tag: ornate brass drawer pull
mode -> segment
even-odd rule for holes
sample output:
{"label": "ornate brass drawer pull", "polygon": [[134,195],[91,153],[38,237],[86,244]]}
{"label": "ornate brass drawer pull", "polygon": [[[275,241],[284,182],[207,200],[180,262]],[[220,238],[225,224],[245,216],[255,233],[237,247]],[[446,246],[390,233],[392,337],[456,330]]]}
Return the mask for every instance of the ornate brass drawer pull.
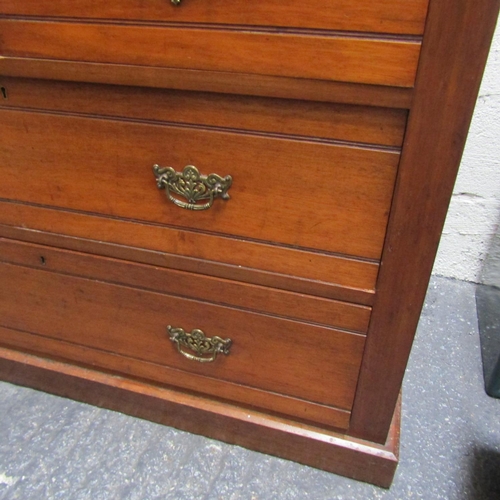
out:
{"label": "ornate brass drawer pull", "polygon": [[176,6],[180,4],[181,2],[181,0],[171,0],[171,3]]}
{"label": "ornate brass drawer pull", "polygon": [[[168,198],[176,205],[182,208],[196,211],[209,209],[212,205],[215,198],[219,197],[225,200],[231,198],[227,192],[231,186],[232,182],[232,176],[222,177],[216,174],[202,175],[195,166],[187,165],[182,172],[177,172],[171,167],[162,167],[154,164],[153,169],[157,182],[158,189],[165,189]],[[173,194],[181,196],[187,199],[187,202],[174,197]],[[209,200],[205,203],[198,203],[205,200]]]}
{"label": "ornate brass drawer pull", "polygon": [[[189,333],[181,328],[175,328],[169,325],[167,329],[170,336],[170,340],[176,343],[179,352],[188,359],[204,363],[215,361],[217,354],[220,353],[228,355],[232,343],[231,339],[223,339],[217,336],[211,337],[206,337],[203,331],[198,329],[194,329]],[[198,355],[194,355],[183,349],[187,348],[195,352]]]}

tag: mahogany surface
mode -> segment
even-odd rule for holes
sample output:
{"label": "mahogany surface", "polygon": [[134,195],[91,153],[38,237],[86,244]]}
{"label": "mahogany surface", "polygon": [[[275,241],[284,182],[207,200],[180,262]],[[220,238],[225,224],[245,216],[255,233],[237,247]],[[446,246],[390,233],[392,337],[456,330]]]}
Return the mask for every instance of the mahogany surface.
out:
{"label": "mahogany surface", "polygon": [[[93,403],[389,487],[397,464],[400,389],[500,5],[500,0],[429,0],[397,0],[300,2],[184,1],[178,8],[163,0],[121,0],[104,4],[95,0],[55,0],[51,2],[0,0],[0,176],[0,378]],[[179,169],[193,163],[203,172],[234,176],[229,201],[216,200],[210,210],[194,214],[173,205],[156,186],[151,168],[154,163]],[[231,354],[201,365],[183,357],[167,337],[167,324],[234,339]]]}
{"label": "mahogany surface", "polygon": [[93,252],[110,256],[184,270],[282,288],[370,305],[373,300],[374,288],[379,266],[374,262],[298,250],[269,244],[225,238],[219,236],[137,223],[22,204],[0,201],[0,235],[35,242],[48,242],[64,248]]}
{"label": "mahogany surface", "polygon": [[[36,334],[180,370],[179,376],[188,378],[191,373],[291,396],[313,402],[348,410],[352,404],[365,338],[361,335],[265,315],[200,301],[42,270],[1,263],[0,274],[3,286],[0,290],[0,326]],[[167,324],[187,330],[200,329],[209,337],[216,336],[232,340],[230,355],[219,354],[213,363],[200,363],[186,358],[178,352],[167,331]],[[336,380],[334,385],[325,384],[324,380]],[[199,384],[199,391],[203,393],[203,384]],[[222,389],[218,396],[225,397]],[[321,349],[315,343],[320,341]]]}
{"label": "mahogany surface", "polygon": [[401,147],[405,130],[407,115],[406,110],[367,106],[353,106],[340,104],[264,98],[252,96],[233,96],[222,94],[141,88],[139,92],[133,87],[101,85],[2,77],[0,82],[8,93],[8,99],[0,99],[0,106],[27,108],[116,117],[123,117],[174,123],[192,124],[280,134]]}
{"label": "mahogany surface", "polygon": [[366,334],[370,317],[371,307],[283,290],[167,268],[103,257],[97,258],[86,253],[69,251],[43,245],[37,245],[4,238],[0,238],[0,261],[15,264],[116,283],[120,283],[152,291],[183,296],[187,294],[193,298],[270,314],[283,317],[294,318]]}
{"label": "mahogany surface", "polygon": [[410,113],[389,227],[377,283],[377,291],[351,424],[351,433],[376,442],[384,442],[396,403],[427,287],[474,107],[496,22],[500,5],[499,0],[489,0],[479,3],[467,1],[441,0],[431,2],[422,57],[416,87],[416,99]]}
{"label": "mahogany surface", "polygon": [[[224,131],[151,124],[6,110],[0,110],[4,137],[0,153],[3,158],[0,198],[21,201],[79,211],[235,236],[374,259],[380,258],[399,156],[396,152],[328,143],[251,135]],[[180,172],[188,165],[194,165],[204,174],[232,175],[233,181],[227,202],[216,198],[211,209],[195,212],[177,207],[168,200],[163,189],[158,191],[152,169],[154,164],[171,167]],[[30,176],[18,176],[24,165],[30,165]],[[28,140],[34,147],[24,148]]]}
{"label": "mahogany surface", "polygon": [[413,86],[420,49],[420,41],[405,39],[320,35],[305,33],[300,34],[279,32],[243,31],[200,27],[162,27],[122,24],[101,24],[42,20],[38,21],[0,18],[0,53],[7,56],[166,67],[248,73],[276,76],[295,77],[407,87]]}
{"label": "mahogany surface", "polygon": [[230,4],[224,0],[213,0],[209,3],[196,1],[186,1],[177,7],[164,0],[119,0],[104,4],[98,0],[52,0],[48,3],[43,3],[38,0],[0,0],[0,10],[1,14],[14,15],[64,17],[75,17],[75,12],[78,18],[134,20],[160,22],[208,23],[237,25],[294,27],[404,34],[422,35],[427,8],[428,0],[374,0],[367,2],[360,0],[317,0],[312,4],[299,0],[273,0],[249,2],[242,0],[233,0]]}
{"label": "mahogany surface", "polygon": [[0,376],[5,380],[35,388],[168,425],[267,453],[385,487],[389,487],[397,466],[399,450],[400,411],[398,407],[394,415],[392,427],[385,445],[379,445],[313,426],[244,408],[152,385],[83,368],[0,348],[0,355],[3,361],[0,365]]}
{"label": "mahogany surface", "polygon": [[227,72],[114,64],[92,63],[21,57],[0,56],[0,77],[6,76],[78,82],[89,82],[157,88],[177,89],[213,92],[236,95],[262,96],[295,99],[319,102],[330,102],[409,109],[413,98],[413,88],[406,88],[322,80],[312,80],[243,73],[236,78],[233,73]]}
{"label": "mahogany surface", "polygon": [[88,347],[31,333],[0,326],[0,345],[19,351],[30,353],[52,360],[59,360],[92,369],[163,387],[167,387],[220,400],[226,400],[244,407],[267,411],[275,415],[286,415],[299,421],[313,423],[329,429],[346,430],[349,425],[350,415],[349,411],[312,402],[277,393],[192,373],[187,374],[175,368],[124,356],[107,351]]}

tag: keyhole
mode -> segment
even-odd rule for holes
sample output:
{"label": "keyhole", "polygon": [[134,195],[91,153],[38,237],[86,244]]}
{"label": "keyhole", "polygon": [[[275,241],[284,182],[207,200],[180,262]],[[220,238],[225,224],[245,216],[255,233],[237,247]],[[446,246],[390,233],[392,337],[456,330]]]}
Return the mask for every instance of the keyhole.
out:
{"label": "keyhole", "polygon": [[41,265],[45,265],[46,264],[46,260],[44,256],[40,256],[40,261]]}
{"label": "keyhole", "polygon": [[1,93],[3,98],[6,99],[7,99],[7,92],[6,88],[2,86],[1,88],[0,86],[0,91]]}

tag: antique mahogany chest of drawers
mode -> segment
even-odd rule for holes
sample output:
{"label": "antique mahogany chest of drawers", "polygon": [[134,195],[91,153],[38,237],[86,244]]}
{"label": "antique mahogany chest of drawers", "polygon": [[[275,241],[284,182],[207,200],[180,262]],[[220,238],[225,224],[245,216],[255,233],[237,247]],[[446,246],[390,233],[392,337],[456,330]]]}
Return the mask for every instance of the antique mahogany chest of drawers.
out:
{"label": "antique mahogany chest of drawers", "polygon": [[389,486],[397,464],[400,388],[498,11],[498,0],[321,0],[317,1],[123,0],[104,2],[93,0],[0,0],[0,378],[100,405],[382,485]]}

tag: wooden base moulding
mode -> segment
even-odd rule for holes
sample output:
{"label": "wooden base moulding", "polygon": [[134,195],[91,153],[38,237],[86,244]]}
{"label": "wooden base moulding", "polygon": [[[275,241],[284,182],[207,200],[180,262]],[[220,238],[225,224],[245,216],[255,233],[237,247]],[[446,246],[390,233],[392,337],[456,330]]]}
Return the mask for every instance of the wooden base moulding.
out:
{"label": "wooden base moulding", "polygon": [[397,405],[388,439],[385,445],[380,445],[301,423],[224,403],[129,379],[6,349],[0,347],[0,378],[11,383],[29,387],[170,426],[255,450],[384,487],[390,487],[398,462],[400,418],[400,404]]}

